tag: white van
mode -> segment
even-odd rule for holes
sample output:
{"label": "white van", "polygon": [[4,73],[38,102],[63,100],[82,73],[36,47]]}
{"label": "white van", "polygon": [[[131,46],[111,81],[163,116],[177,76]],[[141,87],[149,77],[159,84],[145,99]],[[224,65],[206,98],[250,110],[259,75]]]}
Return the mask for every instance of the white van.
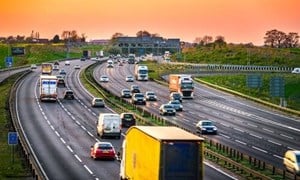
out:
{"label": "white van", "polygon": [[300,68],[293,68],[295,69],[291,72],[293,73],[300,74]]}
{"label": "white van", "polygon": [[101,138],[105,136],[116,137],[119,139],[120,139],[121,135],[121,119],[119,114],[111,113],[100,113],[99,116],[97,124],[97,135]]}
{"label": "white van", "polygon": [[113,62],[112,60],[108,60],[107,63],[107,68],[113,68],[114,67]]}

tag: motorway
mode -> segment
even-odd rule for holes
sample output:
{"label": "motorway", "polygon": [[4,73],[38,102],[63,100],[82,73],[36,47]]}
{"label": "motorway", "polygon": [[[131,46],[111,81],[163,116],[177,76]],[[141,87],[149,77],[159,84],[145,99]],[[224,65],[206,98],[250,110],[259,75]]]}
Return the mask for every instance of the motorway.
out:
{"label": "motorway", "polygon": [[[61,61],[59,66],[67,71],[66,79],[67,87],[65,88],[58,88],[59,98],[58,102],[54,103],[48,102],[40,102],[38,98],[39,90],[39,85],[38,80],[40,73],[40,67],[28,75],[19,86],[17,93],[17,100],[16,104],[19,120],[34,151],[40,163],[47,175],[49,179],[119,179],[119,171],[120,165],[118,161],[96,161],[90,158],[89,152],[91,145],[100,140],[96,135],[96,123],[98,114],[102,112],[111,112],[110,108],[91,108],[92,95],[84,89],[79,79],[79,74],[81,70],[76,70],[72,67],[76,64],[81,65],[82,69],[94,61],[82,61],[76,60],[71,62],[71,66],[65,66]],[[204,179],[233,179],[225,174],[221,171],[211,166],[205,165],[205,175]],[[66,88],[73,89],[75,96],[75,100],[63,100],[63,92]],[[106,139],[106,141],[112,142],[117,152],[120,148],[123,137],[120,140],[116,139]],[[132,70],[131,66],[128,66],[128,71]],[[113,73],[108,76],[114,77]],[[117,72],[115,76],[120,76]],[[122,132],[126,132],[125,128]],[[54,72],[56,75],[58,72]]]}
{"label": "motorway", "polygon": [[[209,119],[213,121],[218,128],[218,135],[204,135],[204,137],[215,141],[273,165],[283,169],[282,158],[285,152],[290,149],[296,150],[300,150],[300,138],[299,134],[300,130],[300,121],[299,117],[293,117],[283,113],[244,99],[211,88],[195,82],[194,100],[183,100],[184,112],[177,112],[176,117],[163,117],[166,119],[192,132],[196,132],[195,124],[202,119]],[[146,106],[139,105],[153,114],[159,115],[158,110],[161,104],[169,102],[169,94],[168,87],[150,81],[146,81],[125,82],[126,75],[133,75],[134,65],[124,64],[124,66],[119,66],[117,63],[114,68],[106,68],[106,64],[97,67],[94,72],[95,79],[99,79],[100,75],[105,74],[110,78],[110,83],[102,83],[103,86],[116,95],[120,96],[121,89],[125,88],[129,89],[131,84],[136,84],[140,87],[142,92],[149,90],[156,92],[159,100],[156,102],[148,102]]]}

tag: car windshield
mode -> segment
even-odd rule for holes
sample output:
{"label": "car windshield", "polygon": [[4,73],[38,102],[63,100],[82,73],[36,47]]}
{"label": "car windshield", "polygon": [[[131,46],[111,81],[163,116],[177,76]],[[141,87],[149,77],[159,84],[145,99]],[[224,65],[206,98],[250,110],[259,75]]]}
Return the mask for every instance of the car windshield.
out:
{"label": "car windshield", "polygon": [[203,124],[201,125],[205,126],[209,126],[213,125],[212,122],[206,121],[201,123]]}
{"label": "car windshield", "polygon": [[96,102],[102,102],[104,100],[100,99],[95,99]]}
{"label": "car windshield", "polygon": [[69,95],[72,94],[74,93],[71,91],[68,91],[65,93]]}
{"label": "car windshield", "polygon": [[136,94],[135,97],[139,97],[143,98],[145,96],[142,94]]}
{"label": "car windshield", "polygon": [[299,165],[300,163],[300,154],[297,154],[296,156],[296,160],[298,163]]}
{"label": "car windshield", "polygon": [[167,109],[172,109],[174,108],[170,105],[165,105],[164,108]]}
{"label": "car windshield", "polygon": [[180,104],[180,102],[178,101],[171,101],[170,104]]}
{"label": "car windshield", "polygon": [[173,97],[178,98],[182,97],[181,96],[180,94],[173,94]]}
{"label": "car windshield", "polygon": [[148,93],[146,94],[148,95],[155,95],[155,93],[150,92]]}
{"label": "car windshield", "polygon": [[129,119],[133,118],[133,115],[131,114],[124,114],[124,118]]}
{"label": "car windshield", "polygon": [[139,87],[137,86],[132,86],[132,89],[139,89]]}
{"label": "car windshield", "polygon": [[102,76],[102,78],[107,78],[107,76]]}
{"label": "car windshield", "polygon": [[107,150],[108,150],[112,149],[111,145],[107,144],[99,144],[98,147],[98,149]]}

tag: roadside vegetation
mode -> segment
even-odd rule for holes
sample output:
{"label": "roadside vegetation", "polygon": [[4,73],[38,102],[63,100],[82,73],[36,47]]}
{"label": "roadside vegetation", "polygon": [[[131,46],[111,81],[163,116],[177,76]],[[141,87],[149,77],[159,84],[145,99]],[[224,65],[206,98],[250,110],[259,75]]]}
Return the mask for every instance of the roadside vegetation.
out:
{"label": "roadside vegetation", "polygon": [[20,179],[31,176],[31,172],[25,164],[25,160],[23,157],[20,145],[16,145],[15,147],[8,145],[8,131],[14,131],[12,124],[10,120],[10,115],[8,109],[8,101],[10,90],[13,84],[19,75],[17,74],[12,76],[0,84],[0,90],[2,94],[0,97],[0,153],[0,179],[8,179],[6,178]]}

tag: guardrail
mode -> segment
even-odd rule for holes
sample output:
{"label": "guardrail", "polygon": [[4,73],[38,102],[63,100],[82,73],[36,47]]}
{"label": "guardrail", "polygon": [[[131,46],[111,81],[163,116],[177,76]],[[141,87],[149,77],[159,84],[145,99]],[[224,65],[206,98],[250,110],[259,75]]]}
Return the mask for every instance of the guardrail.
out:
{"label": "guardrail", "polygon": [[[224,167],[232,170],[236,173],[248,179],[271,179],[274,177],[280,179],[296,179],[300,178],[300,177],[293,174],[287,171],[283,170],[265,162],[238,151],[232,148],[210,140],[204,151],[205,156],[212,161],[213,161]],[[188,129],[182,127],[155,114],[150,113],[142,108],[132,104],[124,99],[113,94],[108,90],[104,87],[97,83],[93,76],[91,76],[92,80],[87,77],[85,71],[90,68],[93,69],[93,65],[94,66],[98,65],[98,63],[91,65],[83,72],[85,80],[93,86],[97,91],[101,93],[106,102],[110,103],[109,104],[118,108],[118,113],[132,111],[137,110],[141,115],[136,114],[137,120],[143,124],[154,125],[169,125],[178,127],[187,131],[194,134],[198,135],[197,133],[193,132]],[[249,168],[240,162],[245,159],[249,159],[247,160]],[[266,175],[261,171],[269,171],[268,175]],[[164,82],[156,81],[162,84],[166,84]],[[211,150],[216,148],[217,152]],[[99,86],[102,90],[98,89]],[[102,93],[104,89],[105,93]],[[123,104],[121,107],[120,103]]]}
{"label": "guardrail", "polygon": [[18,86],[18,85],[23,78],[31,72],[31,71],[27,70],[19,77],[13,85],[10,92],[9,101],[9,105],[10,117],[12,121],[14,129],[18,134],[20,144],[23,150],[25,156],[26,164],[30,169],[32,173],[34,179],[48,179],[48,178],[37,158],[32,148],[31,147],[26,135],[21,125],[20,126],[20,121],[17,110],[16,109],[16,93]]}

